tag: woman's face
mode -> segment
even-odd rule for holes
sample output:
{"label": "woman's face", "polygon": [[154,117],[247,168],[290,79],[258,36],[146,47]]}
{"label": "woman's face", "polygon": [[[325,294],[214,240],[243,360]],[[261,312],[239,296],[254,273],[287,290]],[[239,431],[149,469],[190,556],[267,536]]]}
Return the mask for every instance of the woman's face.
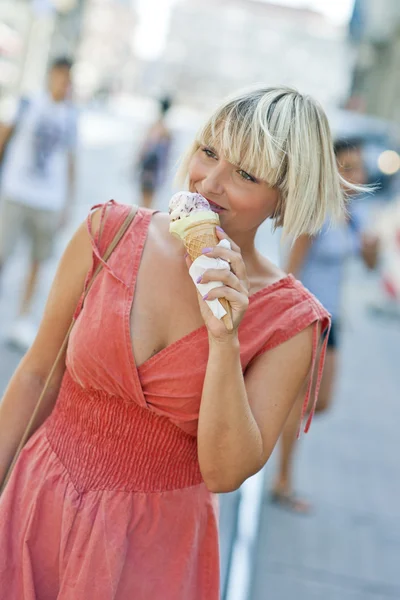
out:
{"label": "woman's face", "polygon": [[279,193],[277,189],[269,187],[264,181],[259,180],[254,176],[229,162],[220,156],[217,149],[209,146],[200,146],[193,156],[189,166],[189,188],[191,192],[198,192],[208,200],[212,209],[219,214],[222,228],[231,234],[237,232],[255,231],[261,223],[274,214],[279,198]]}

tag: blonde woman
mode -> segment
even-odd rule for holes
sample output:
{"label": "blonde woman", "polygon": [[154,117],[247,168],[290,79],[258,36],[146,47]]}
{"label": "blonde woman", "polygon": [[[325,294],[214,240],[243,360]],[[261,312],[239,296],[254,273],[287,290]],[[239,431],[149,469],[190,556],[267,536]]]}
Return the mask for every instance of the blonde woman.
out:
{"label": "blonde woman", "polygon": [[219,247],[205,249],[209,256],[229,259],[231,271],[205,271],[203,282],[219,279],[224,285],[211,291],[208,298],[227,297],[232,307],[234,328],[231,332],[213,316],[191,282],[183,246],[169,234],[169,216],[142,208],[91,289],[81,311],[79,302],[85,282],[128,212],[128,207],[109,202],[78,229],[61,260],[37,338],[17,369],[5,393],[0,412],[0,468],[5,472],[73,315],[78,315],[63,365],[57,372],[37,429],[25,447],[0,502],[0,578],[3,597],[24,600],[42,599],[129,600],[217,600],[220,595],[216,493],[235,490],[267,462],[299,394],[304,397],[299,423],[310,402],[309,425],[315,400],[309,396],[312,371],[321,376],[323,359],[317,357],[317,344],[330,325],[326,310],[292,275],[287,276],[254,248],[257,229],[269,217],[293,236],[319,231],[328,213],[339,218],[344,208],[327,118],[315,100],[287,88],[259,88],[228,99],[216,110],[198,134],[181,167],[190,189],[204,195],[221,218],[220,238],[230,238],[232,250]]}

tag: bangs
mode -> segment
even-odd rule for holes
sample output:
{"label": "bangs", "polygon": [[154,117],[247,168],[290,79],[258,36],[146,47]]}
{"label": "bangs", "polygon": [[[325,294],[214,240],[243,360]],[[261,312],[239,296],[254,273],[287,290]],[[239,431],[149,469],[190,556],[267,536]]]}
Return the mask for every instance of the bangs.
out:
{"label": "bangs", "polygon": [[206,123],[197,135],[197,143],[212,148],[226,160],[242,169],[272,187],[278,186],[284,177],[286,166],[286,154],[284,150],[284,142],[272,134],[266,122],[265,112],[261,120],[259,117],[256,103],[249,107],[249,101],[229,105],[216,112]]}

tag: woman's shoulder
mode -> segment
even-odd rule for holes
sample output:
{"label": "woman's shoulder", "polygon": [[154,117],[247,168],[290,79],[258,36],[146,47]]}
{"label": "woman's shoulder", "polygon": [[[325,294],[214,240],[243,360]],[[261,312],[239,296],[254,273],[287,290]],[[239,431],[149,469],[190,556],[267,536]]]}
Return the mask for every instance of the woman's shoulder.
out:
{"label": "woman's shoulder", "polygon": [[324,316],[328,313],[317,298],[294,275],[285,273],[279,278],[274,279],[258,291],[254,293],[254,299],[267,310],[276,314],[277,316],[291,309],[295,309],[312,314]]}
{"label": "woman's shoulder", "polygon": [[117,221],[122,216],[128,214],[132,207],[132,205],[130,205],[118,202],[113,199],[108,200],[108,201],[96,204],[91,207],[88,214],[87,221],[93,223],[93,227],[99,227],[101,223],[109,222],[109,223]]}
{"label": "woman's shoulder", "polygon": [[329,322],[329,314],[315,296],[293,275],[285,272],[266,258],[263,262],[263,269],[258,287],[250,296],[250,301],[253,306],[251,313],[252,319],[258,321],[260,327],[265,327],[272,330],[284,330],[288,332],[292,330],[298,330],[316,321],[321,321],[325,323]]}
{"label": "woman's shoulder", "polygon": [[149,232],[150,236],[153,235],[157,237],[160,241],[172,243],[175,239],[170,235],[169,230],[170,220],[168,212],[157,211],[155,212],[150,224]]}
{"label": "woman's shoulder", "polygon": [[142,219],[137,220],[136,215],[143,214],[146,210],[129,204],[120,203],[114,200],[110,200],[104,203],[98,204],[91,207],[86,220],[86,226],[95,254],[99,253],[102,257],[106,249],[115,238],[118,233],[132,211],[134,211],[134,218],[133,223],[139,225]]}
{"label": "woman's shoulder", "polygon": [[251,295],[258,295],[268,297],[269,294],[276,294],[280,297],[293,300],[291,302],[300,302],[308,301],[313,305],[315,304],[320,307],[321,305],[314,295],[303,285],[303,283],[292,274],[287,272],[262,255],[260,262],[260,266],[257,276],[251,283]]}
{"label": "woman's shoulder", "polygon": [[267,350],[270,350],[293,337],[311,326],[319,325],[319,330],[322,335],[329,328],[330,315],[313,294],[298,280],[291,274],[285,274],[281,271],[282,275],[279,279],[273,280],[250,297],[250,308],[243,329],[243,340],[246,340],[255,352],[254,357],[258,356]]}

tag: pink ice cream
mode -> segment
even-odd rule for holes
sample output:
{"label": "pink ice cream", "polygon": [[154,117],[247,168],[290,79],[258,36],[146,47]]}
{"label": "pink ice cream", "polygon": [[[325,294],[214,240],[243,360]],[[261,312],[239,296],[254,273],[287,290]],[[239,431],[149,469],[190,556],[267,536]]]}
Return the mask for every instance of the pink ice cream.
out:
{"label": "pink ice cream", "polygon": [[185,217],[194,212],[201,211],[210,211],[210,206],[208,202],[201,194],[188,192],[179,192],[174,194],[169,203],[169,211],[171,222]]}

